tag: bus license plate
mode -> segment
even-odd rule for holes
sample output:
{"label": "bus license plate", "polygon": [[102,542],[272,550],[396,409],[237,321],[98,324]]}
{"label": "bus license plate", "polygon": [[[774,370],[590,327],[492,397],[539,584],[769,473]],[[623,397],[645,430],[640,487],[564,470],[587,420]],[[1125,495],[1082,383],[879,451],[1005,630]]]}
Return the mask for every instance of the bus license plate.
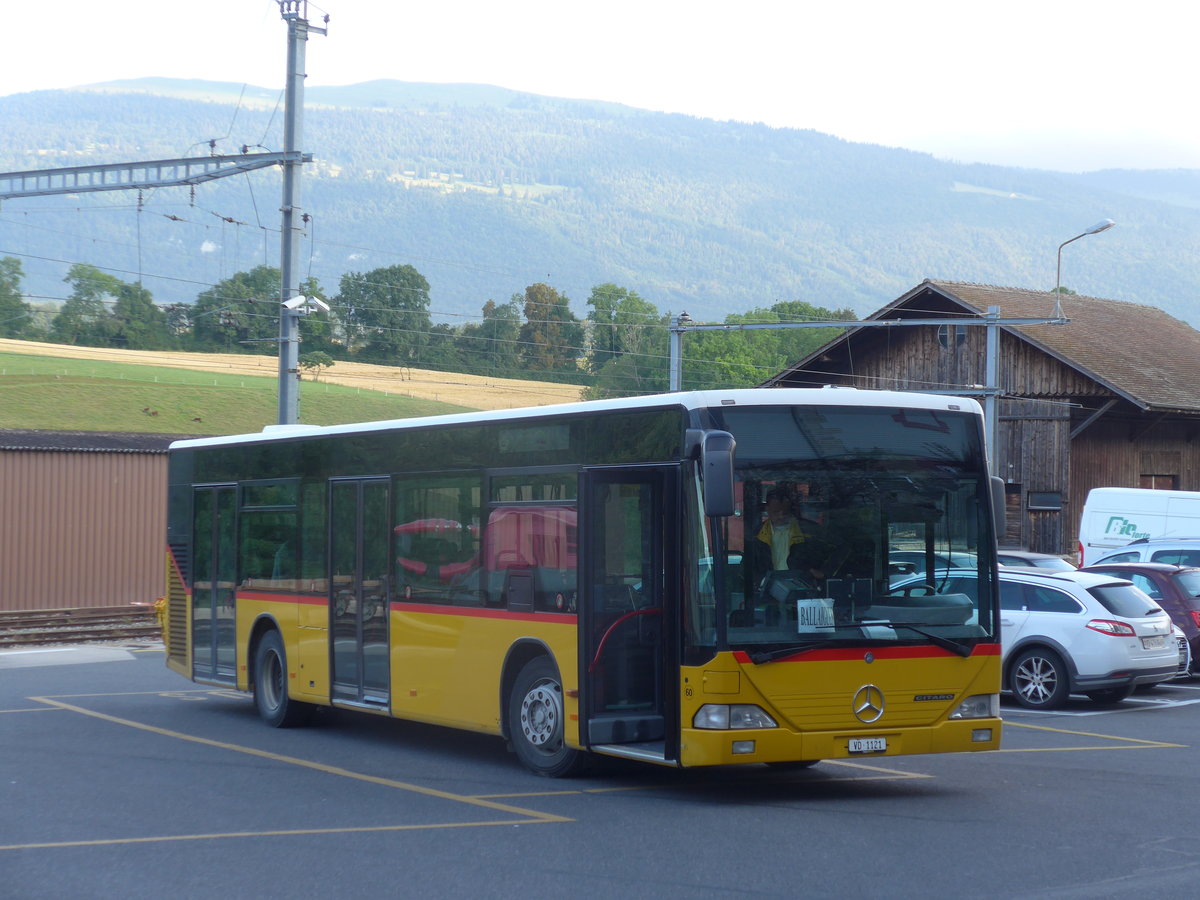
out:
{"label": "bus license plate", "polygon": [[1161,635],[1159,636],[1142,637],[1142,643],[1145,650],[1155,650],[1164,648],[1166,644],[1166,637]]}
{"label": "bus license plate", "polygon": [[866,753],[874,753],[885,752],[887,748],[887,742],[886,738],[880,737],[872,738],[857,738],[849,740],[849,752],[853,754]]}

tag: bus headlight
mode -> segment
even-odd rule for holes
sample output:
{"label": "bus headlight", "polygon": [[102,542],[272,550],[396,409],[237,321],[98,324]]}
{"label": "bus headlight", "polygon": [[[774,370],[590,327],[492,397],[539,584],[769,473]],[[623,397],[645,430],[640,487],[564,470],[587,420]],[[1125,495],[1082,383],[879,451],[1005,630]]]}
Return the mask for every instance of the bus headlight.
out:
{"label": "bus headlight", "polygon": [[750,704],[705,704],[698,710],[693,719],[694,728],[721,730],[733,729],[770,728],[778,727],[774,719],[759,706]]}
{"label": "bus headlight", "polygon": [[982,695],[974,695],[964,699],[949,717],[951,719],[962,719],[993,718],[999,716],[999,694],[984,694]]}

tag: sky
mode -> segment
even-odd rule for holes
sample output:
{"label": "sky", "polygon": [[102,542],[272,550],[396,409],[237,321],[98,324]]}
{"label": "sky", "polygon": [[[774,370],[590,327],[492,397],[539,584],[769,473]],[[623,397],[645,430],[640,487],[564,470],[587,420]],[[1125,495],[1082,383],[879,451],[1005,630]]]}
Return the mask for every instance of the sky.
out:
{"label": "sky", "polygon": [[[954,0],[739,0],[487,0],[324,0],[307,4],[307,18],[317,27],[328,14],[328,35],[312,34],[306,48],[307,85],[346,85],[372,80],[488,84],[550,96],[611,101],[645,109],[819,131],[850,140],[927,152],[944,159],[1076,172],[1107,168],[1200,168],[1200,122],[1194,114],[1195,32],[1187,3],[1144,0],[1137,4],[1072,0],[1013,0],[1000,4]],[[6,45],[0,56],[0,95],[143,77],[192,78],[278,88],[285,82],[287,32],[277,0],[45,0],[7,4],[2,17]]]}

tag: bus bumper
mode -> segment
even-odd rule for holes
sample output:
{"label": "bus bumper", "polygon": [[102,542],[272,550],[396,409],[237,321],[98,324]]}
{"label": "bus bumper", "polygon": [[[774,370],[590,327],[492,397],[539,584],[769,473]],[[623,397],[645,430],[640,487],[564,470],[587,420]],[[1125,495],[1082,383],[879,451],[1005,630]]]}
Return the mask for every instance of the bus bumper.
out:
{"label": "bus bumper", "polygon": [[869,730],[861,729],[799,733],[782,728],[719,730],[684,728],[681,735],[680,765],[685,767],[759,763],[781,763],[805,760],[844,759],[867,761],[902,755],[997,750],[1000,744],[1002,721],[999,717],[947,721],[930,727]]}

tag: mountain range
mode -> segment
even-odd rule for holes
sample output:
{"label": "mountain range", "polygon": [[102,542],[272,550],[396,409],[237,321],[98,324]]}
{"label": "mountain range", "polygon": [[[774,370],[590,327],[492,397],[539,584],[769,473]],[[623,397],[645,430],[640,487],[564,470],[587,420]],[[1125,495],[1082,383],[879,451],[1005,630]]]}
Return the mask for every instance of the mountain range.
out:
{"label": "mountain range", "polygon": [[[486,300],[504,301],[540,281],[569,296],[580,316],[593,286],[613,282],[668,310],[711,321],[787,299],[867,314],[928,278],[1051,290],[1061,252],[1063,286],[1082,294],[1143,303],[1199,326],[1200,170],[1111,170],[1077,174],[951,162],[917,152],[847,141],[817,132],[650,112],[610,103],[553,98],[482,86],[380,82],[306,89],[302,146],[315,159],[302,170],[301,205],[308,217],[299,266],[333,296],[342,274],[410,263],[428,279],[435,320],[477,315]],[[185,188],[5,200],[0,205],[0,255],[20,258],[30,299],[63,299],[63,277],[73,261],[104,267],[126,281],[142,280],[158,302],[187,302],[225,277],[279,259],[279,172],[273,169]],[[282,92],[234,84],[149,78],[0,97],[0,170],[13,171],[282,149]],[[1106,217],[1118,227],[1059,250],[1059,245]]]}

